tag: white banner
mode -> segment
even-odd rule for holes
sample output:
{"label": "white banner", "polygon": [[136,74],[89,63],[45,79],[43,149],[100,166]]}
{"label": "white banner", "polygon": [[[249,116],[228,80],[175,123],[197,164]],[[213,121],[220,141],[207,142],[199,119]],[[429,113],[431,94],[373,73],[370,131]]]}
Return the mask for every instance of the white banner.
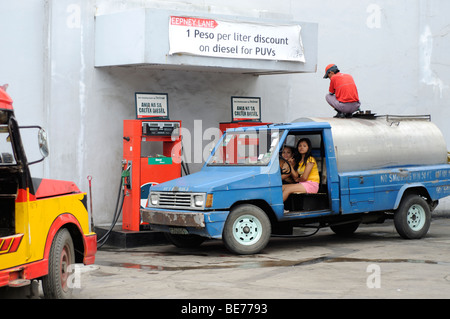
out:
{"label": "white banner", "polygon": [[237,58],[305,62],[303,47],[300,33],[301,29],[300,25],[274,25],[243,22],[234,22],[212,19],[189,17],[171,16],[169,22],[169,43],[170,45],[169,54],[186,54],[204,56],[227,58]]}

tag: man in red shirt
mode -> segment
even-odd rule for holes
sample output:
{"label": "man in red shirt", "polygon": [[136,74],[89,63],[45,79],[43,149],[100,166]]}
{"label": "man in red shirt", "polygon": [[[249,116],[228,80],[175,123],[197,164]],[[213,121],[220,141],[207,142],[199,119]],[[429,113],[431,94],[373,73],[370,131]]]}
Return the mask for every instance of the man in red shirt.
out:
{"label": "man in red shirt", "polygon": [[330,80],[329,94],[326,95],[327,102],[339,113],[334,117],[351,117],[352,113],[358,110],[360,106],[358,91],[352,76],[348,74],[341,73],[335,64],[329,64],[326,68],[324,78],[329,78]]}

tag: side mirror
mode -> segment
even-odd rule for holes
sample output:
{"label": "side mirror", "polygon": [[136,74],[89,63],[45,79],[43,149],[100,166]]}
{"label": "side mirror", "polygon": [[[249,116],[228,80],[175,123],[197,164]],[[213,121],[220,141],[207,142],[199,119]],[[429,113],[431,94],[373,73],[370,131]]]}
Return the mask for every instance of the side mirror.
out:
{"label": "side mirror", "polygon": [[44,158],[48,156],[49,155],[49,151],[48,144],[47,134],[45,130],[41,128],[38,133],[38,139],[39,149],[41,153]]}
{"label": "side mirror", "polygon": [[45,130],[39,126],[21,126],[18,128],[23,129],[38,129],[38,144],[39,150],[42,156],[42,158],[38,160],[34,161],[28,163],[28,165],[32,165],[40,162],[44,160],[44,158],[48,156],[49,154],[48,141],[47,134]]}

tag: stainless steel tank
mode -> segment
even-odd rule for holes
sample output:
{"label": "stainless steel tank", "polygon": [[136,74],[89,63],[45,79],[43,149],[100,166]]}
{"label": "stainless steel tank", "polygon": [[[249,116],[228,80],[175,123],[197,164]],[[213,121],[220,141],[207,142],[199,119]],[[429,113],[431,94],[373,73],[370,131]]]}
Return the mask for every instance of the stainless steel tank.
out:
{"label": "stainless steel tank", "polygon": [[359,170],[366,170],[413,165],[430,165],[447,163],[447,147],[443,135],[437,126],[431,122],[429,118],[396,116],[384,116],[371,119],[353,118],[349,119],[331,118],[310,118],[295,121],[308,120],[318,122],[328,122],[331,126],[337,162],[338,171],[343,172]]}

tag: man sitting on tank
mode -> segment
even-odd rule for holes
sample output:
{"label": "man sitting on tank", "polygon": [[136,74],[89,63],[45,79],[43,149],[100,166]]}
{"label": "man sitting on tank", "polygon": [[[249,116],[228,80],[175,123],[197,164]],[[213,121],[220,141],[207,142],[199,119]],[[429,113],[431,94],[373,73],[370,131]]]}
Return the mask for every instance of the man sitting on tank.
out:
{"label": "man sitting on tank", "polygon": [[360,108],[360,104],[357,87],[352,76],[348,74],[341,73],[337,66],[334,64],[329,64],[326,68],[324,78],[329,78],[330,80],[329,92],[326,96],[326,100],[337,112],[336,117],[340,118],[349,117]]}

